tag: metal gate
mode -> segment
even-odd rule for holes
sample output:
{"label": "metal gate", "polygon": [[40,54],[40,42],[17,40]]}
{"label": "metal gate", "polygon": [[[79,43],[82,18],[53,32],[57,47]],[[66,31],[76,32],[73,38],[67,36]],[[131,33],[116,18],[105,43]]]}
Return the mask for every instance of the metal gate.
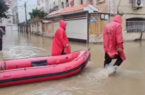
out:
{"label": "metal gate", "polygon": [[126,29],[128,33],[136,33],[145,32],[145,20],[143,21],[126,21]]}

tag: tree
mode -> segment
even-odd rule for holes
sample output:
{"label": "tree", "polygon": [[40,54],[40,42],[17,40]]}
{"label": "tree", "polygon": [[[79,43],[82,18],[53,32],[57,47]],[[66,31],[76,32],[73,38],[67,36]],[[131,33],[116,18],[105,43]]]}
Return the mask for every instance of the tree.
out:
{"label": "tree", "polygon": [[[35,8],[37,9],[33,9],[32,12],[29,13],[29,14],[31,18],[32,19],[36,18],[43,19],[46,15],[47,17],[47,13],[43,12],[45,11],[40,11],[42,10]],[[39,32],[38,25],[39,27],[38,22],[36,22],[37,28],[37,29]],[[42,23],[42,22],[41,21],[41,23]]]}
{"label": "tree", "polygon": [[7,12],[9,8],[8,4],[7,6],[6,4],[6,0],[0,0],[0,19],[3,18],[8,18],[7,13]]}
{"label": "tree", "polygon": [[33,9],[32,12],[29,13],[29,14],[31,18],[32,20],[32,18],[36,18],[37,17],[41,19],[45,17],[45,16],[48,14],[43,11],[40,11],[42,10],[35,8],[37,9]]}
{"label": "tree", "polygon": [[45,11],[40,11],[39,17],[41,18],[45,18],[43,17],[47,16],[47,13],[43,12]]}

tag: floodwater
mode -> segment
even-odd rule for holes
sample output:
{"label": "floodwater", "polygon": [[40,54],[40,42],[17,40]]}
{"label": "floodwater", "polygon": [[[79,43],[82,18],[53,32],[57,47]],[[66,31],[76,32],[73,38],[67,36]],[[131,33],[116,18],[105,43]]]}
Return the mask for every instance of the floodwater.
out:
{"label": "floodwater", "polygon": [[[97,44],[92,47],[91,52],[91,62],[89,62],[88,66],[83,71],[83,72],[75,76],[69,78],[58,80],[43,82],[36,83],[23,85],[15,86],[10,87],[0,88],[0,95],[145,95],[145,46],[145,42],[127,42],[123,45],[125,45],[125,50],[127,58],[127,59],[121,66],[118,70],[117,74],[114,75],[110,77],[104,76],[103,69],[102,70],[104,58],[103,44]],[[3,53],[0,53],[0,59],[3,60],[11,59],[26,58],[38,56],[46,56],[51,54],[52,43],[52,39],[47,38],[33,35],[28,35],[24,33],[11,32],[7,33],[7,34],[4,38],[4,46]],[[72,51],[76,51],[80,50],[87,49],[87,45],[83,43],[71,42],[72,50]]]}

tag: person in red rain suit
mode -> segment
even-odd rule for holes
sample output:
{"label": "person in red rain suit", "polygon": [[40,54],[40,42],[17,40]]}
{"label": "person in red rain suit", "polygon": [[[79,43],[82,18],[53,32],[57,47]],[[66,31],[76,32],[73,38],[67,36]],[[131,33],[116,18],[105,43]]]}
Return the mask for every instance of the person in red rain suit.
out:
{"label": "person in red rain suit", "polygon": [[126,60],[125,54],[124,51],[123,41],[122,28],[122,22],[123,22],[121,17],[122,16],[118,15],[114,17],[113,22],[109,23],[105,28],[103,37],[104,39],[104,46],[105,56],[104,67],[107,68],[111,62],[113,58],[114,59],[117,59],[114,65],[115,70],[116,72],[116,70],[121,64],[124,60]]}
{"label": "person in red rain suit", "polygon": [[66,54],[67,54],[71,53],[71,49],[68,38],[67,39],[66,28],[67,23],[65,21],[61,20],[60,23],[60,28],[58,28],[56,32],[53,40],[52,55],[53,56],[61,55]]}

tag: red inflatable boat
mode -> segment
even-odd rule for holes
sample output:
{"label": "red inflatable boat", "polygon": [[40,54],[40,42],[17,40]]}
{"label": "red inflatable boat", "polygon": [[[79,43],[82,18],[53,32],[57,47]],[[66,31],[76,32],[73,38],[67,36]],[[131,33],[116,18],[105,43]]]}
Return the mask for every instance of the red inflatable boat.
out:
{"label": "red inflatable boat", "polygon": [[36,58],[24,59],[14,60],[4,61],[0,62],[0,87],[15,85],[30,83],[43,81],[59,79],[69,77],[74,75],[80,72],[87,64],[90,58],[90,52],[86,50],[87,51],[82,51],[73,53],[71,54],[58,56],[44,57]]}

